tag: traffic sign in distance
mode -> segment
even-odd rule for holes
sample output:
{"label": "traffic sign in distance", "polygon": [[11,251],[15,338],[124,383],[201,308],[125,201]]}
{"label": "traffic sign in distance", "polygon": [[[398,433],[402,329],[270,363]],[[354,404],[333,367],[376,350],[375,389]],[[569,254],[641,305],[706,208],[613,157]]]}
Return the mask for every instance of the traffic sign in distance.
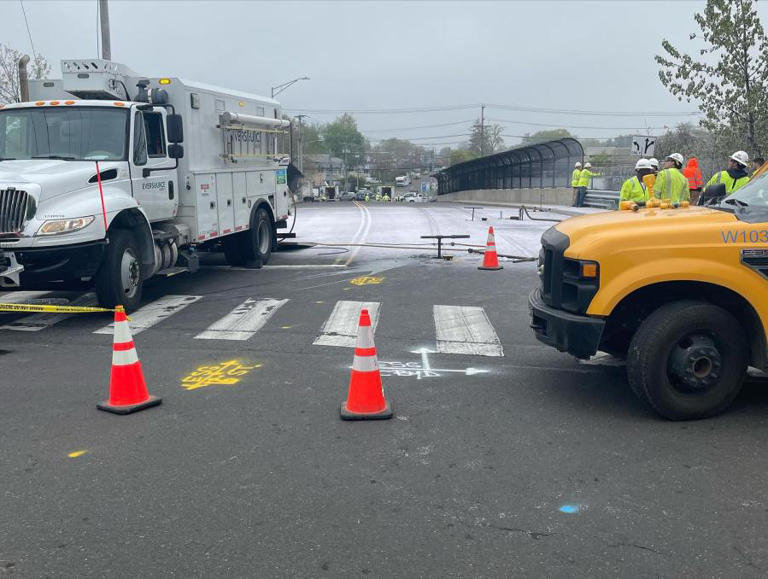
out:
{"label": "traffic sign in distance", "polygon": [[656,137],[650,136],[633,136],[631,148],[631,153],[642,156],[654,156]]}

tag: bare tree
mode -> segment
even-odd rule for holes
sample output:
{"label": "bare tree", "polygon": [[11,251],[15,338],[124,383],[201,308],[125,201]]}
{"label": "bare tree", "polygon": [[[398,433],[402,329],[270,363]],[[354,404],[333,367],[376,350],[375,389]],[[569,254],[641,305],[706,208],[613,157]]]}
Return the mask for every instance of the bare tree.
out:
{"label": "bare tree", "polygon": [[[1,43],[0,44],[0,103],[20,102],[21,98],[18,70],[18,63],[22,53]],[[50,73],[51,68],[47,61],[42,55],[38,54],[35,59],[31,60],[29,66],[29,77],[33,79],[40,79],[45,77]]]}
{"label": "bare tree", "polygon": [[487,155],[504,150],[504,141],[502,136],[503,126],[496,124],[482,124],[479,118],[473,125],[469,143],[469,149],[478,155],[482,153]]}

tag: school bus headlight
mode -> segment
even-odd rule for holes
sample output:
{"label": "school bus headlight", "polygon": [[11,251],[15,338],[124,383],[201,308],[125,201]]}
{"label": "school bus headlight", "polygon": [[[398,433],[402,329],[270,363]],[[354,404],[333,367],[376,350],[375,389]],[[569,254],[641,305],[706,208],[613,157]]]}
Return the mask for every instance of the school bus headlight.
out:
{"label": "school bus headlight", "polygon": [[72,219],[48,220],[39,228],[38,235],[51,235],[74,232],[83,229],[93,222],[95,218],[94,216],[86,216]]}

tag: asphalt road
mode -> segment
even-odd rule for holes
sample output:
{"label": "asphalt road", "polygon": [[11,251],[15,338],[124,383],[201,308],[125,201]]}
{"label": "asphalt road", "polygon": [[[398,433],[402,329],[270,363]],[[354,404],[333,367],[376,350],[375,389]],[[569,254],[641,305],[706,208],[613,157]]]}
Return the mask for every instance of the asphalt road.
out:
{"label": "asphalt road", "polygon": [[[536,342],[528,328],[527,293],[538,283],[534,264],[505,261],[502,272],[478,272],[479,257],[458,251],[453,261],[436,261],[434,249],[319,246],[281,250],[263,270],[230,269],[213,255],[199,273],[151,281],[145,293],[146,304],[181,295],[183,305],[133,319],[150,326],[134,336],[151,393],[163,397],[163,405],[126,417],[96,410],[108,392],[112,336],[96,332],[111,321],[100,314],[75,315],[51,324],[50,319],[0,314],[0,397],[0,575],[27,577],[609,577],[624,576],[759,577],[768,573],[768,506],[761,480],[768,467],[764,443],[768,425],[768,390],[753,380],[728,413],[715,419],[686,423],[662,422],[631,395],[622,368],[580,363]],[[331,203],[300,206],[296,242],[412,244],[429,234],[471,234],[470,243],[483,244],[488,224],[494,224],[499,253],[532,256],[548,223],[506,220],[511,210],[487,209],[469,220],[470,211],[450,204],[397,205]],[[376,343],[395,417],[390,421],[342,422],[338,404],[346,395],[353,349],[313,344],[329,322],[339,301],[378,303]],[[459,347],[488,354],[503,348],[503,356],[450,353],[455,344],[438,343],[436,304],[483,312],[495,338]],[[247,339],[195,339],[248,300],[275,299],[268,319]],[[235,360],[241,369],[233,384],[207,384],[191,373]],[[36,297],[65,303],[77,294]]]}

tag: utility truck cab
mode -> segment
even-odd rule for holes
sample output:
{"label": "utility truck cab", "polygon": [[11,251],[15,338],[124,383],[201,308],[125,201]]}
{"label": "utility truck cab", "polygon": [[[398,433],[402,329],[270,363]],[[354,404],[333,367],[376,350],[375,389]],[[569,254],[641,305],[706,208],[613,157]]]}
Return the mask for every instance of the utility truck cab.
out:
{"label": "utility truck cab", "polygon": [[197,249],[222,249],[230,264],[259,267],[268,260],[276,239],[276,228],[285,227],[289,212],[286,157],[278,151],[278,136],[289,124],[280,118],[280,105],[274,100],[174,78],[145,79],[121,64],[100,60],[62,61],[63,79],[34,81],[29,88],[33,102],[0,105],[0,288],[59,289],[94,287],[100,304],[109,308],[120,303],[130,310],[139,304],[143,281],[153,275],[198,269]]}
{"label": "utility truck cab", "polygon": [[588,358],[600,350],[626,359],[629,383],[635,393],[665,418],[679,420],[711,416],[724,411],[740,391],[748,366],[768,370],[768,173],[764,173],[712,208],[652,208],[607,212],[572,218],[555,226],[543,234],[538,269],[541,285],[530,294],[531,326],[540,341],[580,358]]}

